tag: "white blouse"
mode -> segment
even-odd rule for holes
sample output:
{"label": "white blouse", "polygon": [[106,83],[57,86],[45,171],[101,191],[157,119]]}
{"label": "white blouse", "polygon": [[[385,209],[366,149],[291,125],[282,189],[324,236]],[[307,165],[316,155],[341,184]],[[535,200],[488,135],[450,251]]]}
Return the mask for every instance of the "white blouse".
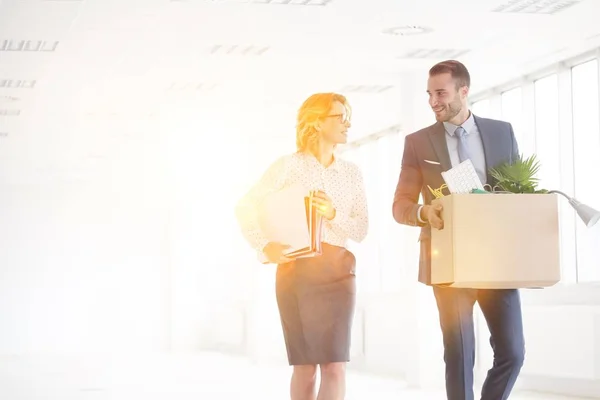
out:
{"label": "white blouse", "polygon": [[282,157],[277,160],[269,167],[260,180],[240,201],[237,206],[236,214],[245,238],[256,251],[261,252],[265,245],[269,242],[262,233],[259,225],[257,212],[259,203],[269,194],[295,184],[300,184],[312,190],[321,190],[329,196],[336,211],[335,217],[331,220],[324,219],[322,242],[346,248],[348,239],[361,243],[368,231],[368,213],[365,189],[362,175],[360,170],[356,164],[336,157],[330,167],[325,167],[312,155],[305,153],[294,153]]}

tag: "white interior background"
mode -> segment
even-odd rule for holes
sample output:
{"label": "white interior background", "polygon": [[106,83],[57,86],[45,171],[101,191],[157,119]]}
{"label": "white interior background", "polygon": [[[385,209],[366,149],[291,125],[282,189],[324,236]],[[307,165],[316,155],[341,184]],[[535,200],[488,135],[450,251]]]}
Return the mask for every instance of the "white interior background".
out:
{"label": "white interior background", "polygon": [[[537,154],[541,162],[540,187],[561,190],[598,209],[600,205],[600,24],[600,1],[561,1],[539,0],[517,12],[498,12],[503,0],[476,0],[400,2],[389,0],[332,0],[323,5],[279,2],[131,0],[0,0],[0,165],[0,360],[110,357],[117,359],[167,352],[191,355],[207,350],[241,354],[254,361],[287,365],[274,295],[274,267],[260,265],[240,234],[233,215],[234,204],[277,156],[295,149],[294,113],[307,96],[318,91],[338,91],[348,96],[354,110],[351,140],[355,144],[340,155],[358,162],[364,172],[372,224],[365,242],[351,247],[358,257],[358,304],[354,326],[351,369],[407,380],[410,385],[426,389],[443,387],[442,342],[432,290],[417,283],[417,229],[397,225],[391,217],[391,203],[399,172],[404,135],[434,122],[425,93],[428,67],[443,59],[458,58],[471,70],[473,111],[479,116],[504,119],[513,123],[523,155]],[[522,291],[528,355],[518,386],[527,389],[600,398],[600,262],[596,256],[600,240],[600,225],[587,230],[565,200],[560,200],[562,282],[551,289]],[[481,381],[492,361],[485,321],[478,315],[477,379]],[[431,28],[423,34],[390,35],[383,30],[409,25]],[[37,41],[59,42],[54,51],[25,51],[23,41],[33,48]],[[568,6],[554,13],[547,10],[559,3]],[[516,10],[520,0],[506,10]]]}

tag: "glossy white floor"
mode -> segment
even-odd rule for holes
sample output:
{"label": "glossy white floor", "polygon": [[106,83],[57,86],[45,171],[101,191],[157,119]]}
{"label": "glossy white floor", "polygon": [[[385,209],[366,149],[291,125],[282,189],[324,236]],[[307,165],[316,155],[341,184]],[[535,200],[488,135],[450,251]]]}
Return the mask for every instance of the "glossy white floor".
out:
{"label": "glossy white floor", "polygon": [[[261,365],[255,364],[246,359],[217,353],[206,354],[141,356],[118,360],[99,357],[61,356],[0,357],[0,400],[124,400],[142,399],[147,400],[180,400],[197,399],[225,400],[242,399],[283,400],[288,398],[288,387],[289,369],[285,366]],[[442,392],[430,392],[407,389],[401,381],[381,378],[350,372],[348,378],[348,389],[347,400],[372,399],[385,400],[390,399],[433,400],[446,398]],[[510,399],[517,400],[564,400],[577,398],[558,397],[542,394],[515,393]]]}

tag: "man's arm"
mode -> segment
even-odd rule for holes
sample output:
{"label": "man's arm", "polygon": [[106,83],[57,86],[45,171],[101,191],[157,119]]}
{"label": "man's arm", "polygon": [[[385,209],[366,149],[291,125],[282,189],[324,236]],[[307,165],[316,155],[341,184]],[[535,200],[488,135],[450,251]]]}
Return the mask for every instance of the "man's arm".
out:
{"label": "man's arm", "polygon": [[393,216],[397,223],[414,226],[425,226],[424,219],[424,207],[418,204],[419,195],[423,184],[423,180],[415,150],[409,136],[406,136],[405,141],[400,176],[395,193],[392,210]]}

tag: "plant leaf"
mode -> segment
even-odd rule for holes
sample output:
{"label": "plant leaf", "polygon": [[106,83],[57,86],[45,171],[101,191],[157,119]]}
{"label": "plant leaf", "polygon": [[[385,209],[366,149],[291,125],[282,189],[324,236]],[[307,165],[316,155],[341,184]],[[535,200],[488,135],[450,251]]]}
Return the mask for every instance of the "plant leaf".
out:
{"label": "plant leaf", "polygon": [[505,163],[490,169],[490,175],[497,180],[497,185],[501,187],[506,191],[514,193],[543,193],[544,189],[539,190],[535,188],[540,180],[536,176],[540,169],[540,164],[535,154],[525,159],[522,154],[513,164]]}

